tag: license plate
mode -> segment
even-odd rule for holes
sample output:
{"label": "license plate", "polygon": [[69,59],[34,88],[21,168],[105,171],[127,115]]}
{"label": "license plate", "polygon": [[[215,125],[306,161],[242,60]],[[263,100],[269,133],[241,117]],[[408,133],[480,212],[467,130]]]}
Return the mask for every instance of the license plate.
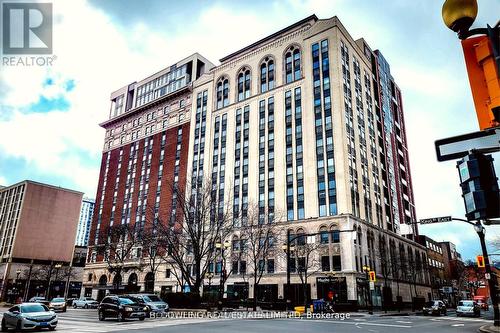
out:
{"label": "license plate", "polygon": [[44,322],[43,322],[39,325],[41,326],[45,326],[43,327],[48,326],[48,323]]}

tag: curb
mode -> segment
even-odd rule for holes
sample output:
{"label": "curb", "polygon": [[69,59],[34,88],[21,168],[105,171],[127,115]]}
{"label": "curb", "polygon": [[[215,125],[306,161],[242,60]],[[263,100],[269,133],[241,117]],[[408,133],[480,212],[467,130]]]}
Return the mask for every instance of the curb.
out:
{"label": "curb", "polygon": [[490,324],[486,325],[484,325],[480,327],[479,326],[478,332],[485,333],[500,333],[500,327],[496,327]]}

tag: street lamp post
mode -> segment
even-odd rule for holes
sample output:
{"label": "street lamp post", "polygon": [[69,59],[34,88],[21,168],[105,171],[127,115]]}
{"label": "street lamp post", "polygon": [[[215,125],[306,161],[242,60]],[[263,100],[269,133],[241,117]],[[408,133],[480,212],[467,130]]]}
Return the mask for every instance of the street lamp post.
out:
{"label": "street lamp post", "polygon": [[486,274],[488,274],[487,279],[489,287],[490,293],[490,297],[493,305],[494,317],[494,326],[500,326],[500,311],[497,296],[497,278],[492,273],[485,241],[485,231],[483,226],[480,221],[477,221],[474,228],[478,235],[480,239],[481,246],[483,254]]}
{"label": "street lamp post", "polygon": [[366,279],[367,294],[369,303],[369,313],[370,315],[373,314],[373,307],[371,291],[369,284],[369,273],[371,270],[371,268],[369,266],[365,265],[364,264],[362,268],[365,273]]}
{"label": "street lamp post", "polygon": [[221,265],[220,280],[219,291],[219,295],[218,310],[222,310],[223,297],[224,293],[224,288],[226,271],[225,266],[225,259],[224,254],[225,250],[229,248],[231,244],[227,240],[222,243],[218,242],[215,244],[217,249],[221,250]]}

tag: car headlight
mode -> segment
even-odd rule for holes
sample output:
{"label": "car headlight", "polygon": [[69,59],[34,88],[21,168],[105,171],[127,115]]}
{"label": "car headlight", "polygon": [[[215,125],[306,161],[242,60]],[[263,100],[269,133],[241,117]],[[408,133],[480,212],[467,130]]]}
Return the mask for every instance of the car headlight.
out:
{"label": "car headlight", "polygon": [[143,308],[144,311],[148,311],[148,307],[147,306]]}
{"label": "car headlight", "polygon": [[133,308],[131,307],[124,307],[124,310],[128,312],[133,311]]}

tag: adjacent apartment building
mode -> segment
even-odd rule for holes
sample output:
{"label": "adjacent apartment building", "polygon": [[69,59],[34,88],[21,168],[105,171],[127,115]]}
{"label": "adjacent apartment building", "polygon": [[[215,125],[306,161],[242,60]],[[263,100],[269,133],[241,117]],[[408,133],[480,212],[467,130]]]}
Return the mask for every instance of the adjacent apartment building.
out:
{"label": "adjacent apartment building", "polygon": [[93,213],[94,212],[95,200],[88,198],[83,198],[82,203],[79,220],[75,245],[80,247],[84,247],[88,246],[89,239]]}
{"label": "adjacent apartment building", "polygon": [[[46,184],[28,180],[0,189],[0,269],[1,299],[13,301],[19,298],[26,298],[36,295],[54,295],[55,288],[60,296],[64,293],[65,281],[62,277],[62,271],[73,259],[75,238],[83,193]],[[59,274],[59,281],[55,283],[57,279],[56,270]],[[79,282],[80,276],[74,282]]]}
{"label": "adjacent apartment building", "polygon": [[[132,83],[111,95],[110,119],[101,124],[106,131],[96,205],[91,229],[90,246],[98,243],[99,230],[115,223],[144,223],[146,208],[151,207],[164,217],[175,219],[176,209],[172,205],[171,191],[163,185],[166,179],[176,182],[190,194],[199,183],[209,179],[220,201],[219,209],[244,212],[252,204],[258,205],[262,219],[271,223],[280,215],[279,226],[284,234],[318,233],[317,242],[322,244],[317,250],[318,266],[309,281],[308,291],[312,299],[329,298],[333,293],[336,301],[368,305],[368,281],[363,266],[375,271],[378,277],[371,299],[373,304],[411,301],[412,297],[428,297],[430,290],[425,264],[428,260],[425,247],[413,241],[418,232],[411,223],[416,220],[401,93],[380,50],[373,51],[364,39],[354,40],[337,18],[319,19],[313,15],[222,58],[217,66],[196,54],[138,83]],[[235,262],[226,263],[234,272],[224,285],[225,297],[254,297],[270,302],[285,298],[286,262],[283,255],[269,256],[262,265],[265,271],[259,287],[251,286],[245,278],[249,268],[243,255]],[[114,278],[100,256],[90,248],[84,282],[87,295],[103,296]],[[154,291],[178,291],[183,287],[169,274],[170,269],[167,263],[155,276]],[[146,290],[150,288],[148,272],[129,269],[120,279]],[[291,285],[300,302],[300,280],[296,271],[291,272]],[[237,245],[237,231],[228,241]],[[171,83],[172,78],[182,80],[178,85]],[[234,227],[238,228],[240,220],[235,217]],[[233,246],[230,251],[240,251],[239,246]]]}

